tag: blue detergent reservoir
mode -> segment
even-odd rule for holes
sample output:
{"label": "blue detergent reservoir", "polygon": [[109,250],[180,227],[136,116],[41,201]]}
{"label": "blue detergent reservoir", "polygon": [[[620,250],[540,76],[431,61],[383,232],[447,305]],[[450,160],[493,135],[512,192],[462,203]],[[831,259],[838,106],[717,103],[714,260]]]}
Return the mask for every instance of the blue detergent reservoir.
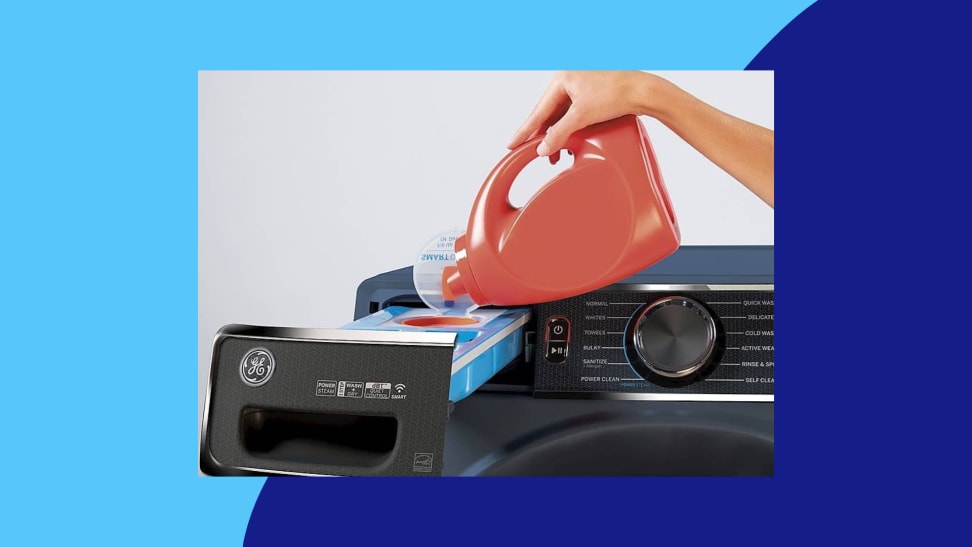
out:
{"label": "blue detergent reservoir", "polygon": [[347,330],[450,332],[457,334],[452,370],[449,399],[454,403],[467,397],[520,355],[523,350],[523,330],[531,316],[531,308],[495,309],[479,309],[468,315],[457,316],[437,314],[430,309],[393,306],[359,319],[342,327]]}

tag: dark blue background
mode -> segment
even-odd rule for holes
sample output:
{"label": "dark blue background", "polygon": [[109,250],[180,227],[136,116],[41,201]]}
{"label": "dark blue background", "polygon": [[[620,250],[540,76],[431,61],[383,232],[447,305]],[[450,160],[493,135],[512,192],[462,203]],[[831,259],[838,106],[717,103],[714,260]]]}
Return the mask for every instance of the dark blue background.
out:
{"label": "dark blue background", "polygon": [[[362,541],[391,542],[403,536],[465,544],[602,544],[624,538],[641,544],[722,543],[732,537],[750,544],[822,544],[887,540],[943,544],[959,526],[968,475],[967,425],[954,420],[969,413],[961,382],[968,378],[970,336],[964,314],[966,269],[968,205],[958,196],[972,180],[964,163],[969,156],[967,61],[961,58],[971,50],[962,15],[945,6],[927,2],[893,5],[824,1],[811,6],[774,38],[747,68],[776,71],[776,330],[777,372],[777,476],[767,480],[551,479],[332,480],[268,479],[255,507],[246,536],[248,545],[277,545],[290,540],[317,538],[324,544]],[[956,503],[945,503],[941,495],[951,487]]]}

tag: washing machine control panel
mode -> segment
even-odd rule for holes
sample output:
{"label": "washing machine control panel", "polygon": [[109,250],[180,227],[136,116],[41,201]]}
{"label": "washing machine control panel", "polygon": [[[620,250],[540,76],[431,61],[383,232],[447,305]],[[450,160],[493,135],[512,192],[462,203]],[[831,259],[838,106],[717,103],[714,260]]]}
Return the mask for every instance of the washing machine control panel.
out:
{"label": "washing machine control panel", "polygon": [[534,351],[535,373],[534,392],[537,397],[603,397],[629,399],[755,401],[772,402],[774,389],[774,294],[772,285],[727,285],[619,285],[573,298],[537,306],[538,338]]}

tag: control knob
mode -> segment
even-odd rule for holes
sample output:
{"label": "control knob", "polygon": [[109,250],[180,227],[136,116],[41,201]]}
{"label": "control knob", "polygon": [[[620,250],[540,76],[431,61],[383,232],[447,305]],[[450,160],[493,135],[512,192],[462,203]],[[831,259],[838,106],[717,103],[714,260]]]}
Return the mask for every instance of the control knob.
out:
{"label": "control knob", "polygon": [[722,336],[716,320],[706,307],[692,299],[680,296],[668,296],[647,304],[633,315],[625,335],[625,350],[629,362],[637,373],[644,379],[662,386],[679,387],[693,382],[710,370],[722,348]]}

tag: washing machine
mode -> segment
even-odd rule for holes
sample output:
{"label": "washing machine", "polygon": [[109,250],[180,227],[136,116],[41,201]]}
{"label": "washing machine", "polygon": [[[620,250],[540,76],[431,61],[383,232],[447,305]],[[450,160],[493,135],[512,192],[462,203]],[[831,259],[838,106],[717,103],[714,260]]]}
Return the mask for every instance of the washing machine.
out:
{"label": "washing machine", "polygon": [[[470,395],[450,406],[446,429],[442,476],[771,476],[774,472],[774,295],[772,246],[683,246],[672,255],[648,269],[611,286],[568,299],[533,306],[530,322],[523,328],[522,353]],[[411,268],[402,268],[364,280],[357,289],[355,320],[391,307],[424,307],[415,291]]]}

